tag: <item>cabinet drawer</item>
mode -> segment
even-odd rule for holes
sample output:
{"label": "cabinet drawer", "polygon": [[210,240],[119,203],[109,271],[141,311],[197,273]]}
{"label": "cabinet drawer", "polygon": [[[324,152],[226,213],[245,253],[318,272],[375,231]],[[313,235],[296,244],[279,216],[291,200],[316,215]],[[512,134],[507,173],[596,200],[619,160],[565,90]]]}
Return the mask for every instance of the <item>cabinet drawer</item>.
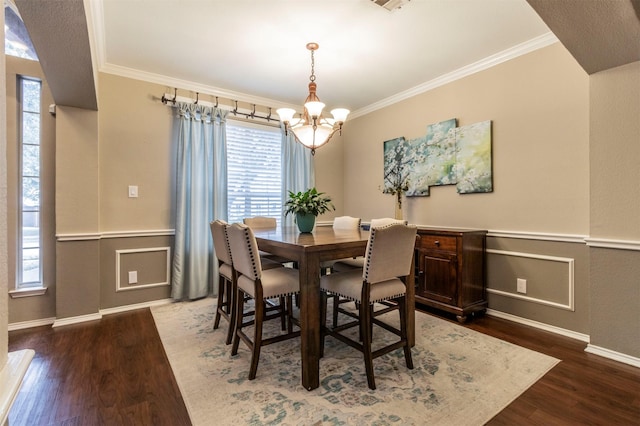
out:
{"label": "cabinet drawer", "polygon": [[445,251],[456,252],[456,248],[457,238],[455,237],[444,236],[424,235],[420,235],[419,242],[419,247],[424,249],[428,249]]}

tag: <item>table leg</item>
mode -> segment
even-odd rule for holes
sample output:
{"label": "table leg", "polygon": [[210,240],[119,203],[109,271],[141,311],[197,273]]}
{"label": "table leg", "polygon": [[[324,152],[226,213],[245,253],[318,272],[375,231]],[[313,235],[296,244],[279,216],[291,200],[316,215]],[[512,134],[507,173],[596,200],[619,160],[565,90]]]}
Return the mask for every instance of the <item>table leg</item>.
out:
{"label": "table leg", "polygon": [[321,301],[319,285],[320,277],[320,262],[317,255],[309,254],[302,258],[299,264],[300,290],[300,310],[301,344],[302,384],[305,389],[312,390],[319,387],[319,369],[320,347],[320,305]]}
{"label": "table leg", "polygon": [[413,347],[415,346],[415,286],[414,259],[412,262],[409,276],[407,278],[406,291],[406,295],[405,299],[408,316],[407,327],[407,336],[410,346]]}

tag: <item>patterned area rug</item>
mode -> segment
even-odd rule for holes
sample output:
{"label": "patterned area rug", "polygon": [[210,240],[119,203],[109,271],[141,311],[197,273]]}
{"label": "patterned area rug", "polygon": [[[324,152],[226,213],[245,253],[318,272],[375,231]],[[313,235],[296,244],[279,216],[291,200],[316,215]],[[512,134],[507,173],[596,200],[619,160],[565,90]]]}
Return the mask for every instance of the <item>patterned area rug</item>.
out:
{"label": "patterned area rug", "polygon": [[[299,338],[263,347],[255,381],[247,381],[250,353],[241,341],[238,356],[230,357],[231,347],[224,344],[227,323],[223,318],[219,330],[212,330],[215,300],[208,298],[193,302],[185,302],[151,308],[162,341],[194,425],[483,425],[551,369],[559,360],[500,340],[423,313],[416,312],[416,345],[412,350],[414,370],[407,370],[401,349],[374,360],[377,391],[368,390],[361,353],[330,337],[326,338],[325,355],[320,364],[320,388],[308,392],[301,387]],[[279,320],[266,322],[265,336],[279,332]],[[396,337],[374,326],[374,341]],[[379,317],[390,323],[397,319],[397,311]]]}

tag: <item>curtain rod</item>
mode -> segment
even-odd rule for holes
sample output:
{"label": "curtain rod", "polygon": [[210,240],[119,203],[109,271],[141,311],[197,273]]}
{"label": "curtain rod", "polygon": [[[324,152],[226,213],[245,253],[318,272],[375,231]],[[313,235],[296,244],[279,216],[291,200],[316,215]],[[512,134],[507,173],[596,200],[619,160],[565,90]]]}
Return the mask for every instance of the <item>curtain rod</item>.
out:
{"label": "curtain rod", "polygon": [[252,109],[238,109],[238,100],[229,100],[234,103],[233,109],[225,108],[219,105],[219,97],[215,95],[215,103],[199,100],[199,93],[196,91],[196,99],[187,98],[177,95],[177,88],[174,88],[174,93],[171,99],[168,94],[163,94],[161,98],[161,102],[166,105],[174,106],[178,101],[215,107],[216,108],[220,107],[227,110],[235,116],[239,115],[247,119],[261,119],[269,122],[273,121],[278,123],[280,122],[279,118],[272,117],[272,107],[263,107],[268,109],[268,115],[261,115],[256,113],[256,104],[250,104]]}

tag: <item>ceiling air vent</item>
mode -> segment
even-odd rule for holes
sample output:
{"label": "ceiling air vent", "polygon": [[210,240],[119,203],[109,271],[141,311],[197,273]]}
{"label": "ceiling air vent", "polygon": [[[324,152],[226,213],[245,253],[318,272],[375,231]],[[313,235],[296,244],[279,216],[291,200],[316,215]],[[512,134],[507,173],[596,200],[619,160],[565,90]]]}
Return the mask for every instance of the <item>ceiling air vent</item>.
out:
{"label": "ceiling air vent", "polygon": [[409,2],[411,0],[371,0],[371,1],[380,6],[390,11],[393,11],[399,9],[405,4]]}

